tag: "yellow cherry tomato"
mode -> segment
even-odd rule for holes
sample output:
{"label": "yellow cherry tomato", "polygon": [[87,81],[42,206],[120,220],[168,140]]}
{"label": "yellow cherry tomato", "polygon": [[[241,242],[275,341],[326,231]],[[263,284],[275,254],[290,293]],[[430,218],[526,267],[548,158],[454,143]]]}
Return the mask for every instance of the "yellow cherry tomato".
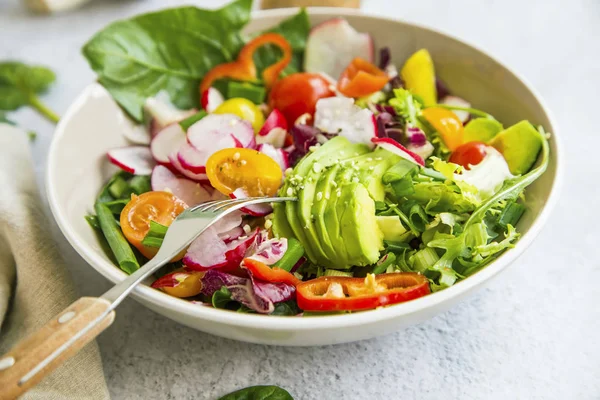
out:
{"label": "yellow cherry tomato", "polygon": [[181,268],[170,274],[171,278],[178,282],[174,287],[161,287],[168,294],[175,297],[182,298],[190,297],[198,295],[202,290],[203,285],[201,280],[205,273],[198,271],[188,271]]}
{"label": "yellow cherry tomato", "polygon": [[270,157],[253,149],[241,148],[227,148],[214,153],[207,161],[206,168],[206,173],[212,186],[222,193],[228,195],[237,189],[241,188],[245,190],[249,196],[256,197],[275,195],[281,184],[282,178],[282,171],[278,164]]}
{"label": "yellow cherry tomato", "polygon": [[231,98],[224,102],[215,109],[213,113],[220,114],[232,114],[236,115],[252,124],[255,133],[259,132],[265,121],[264,116],[260,108],[251,101],[244,98]]}
{"label": "yellow cherry tomato", "polygon": [[437,103],[437,96],[434,65],[431,57],[429,53],[426,49],[421,49],[413,54],[405,63],[400,73],[401,77],[405,84],[406,88],[421,98],[426,106],[430,106]]}
{"label": "yellow cherry tomato", "polygon": [[438,107],[428,107],[421,112],[423,116],[434,128],[441,136],[445,144],[449,150],[453,151],[463,143],[464,139],[464,129],[460,120],[455,113],[447,109]]}

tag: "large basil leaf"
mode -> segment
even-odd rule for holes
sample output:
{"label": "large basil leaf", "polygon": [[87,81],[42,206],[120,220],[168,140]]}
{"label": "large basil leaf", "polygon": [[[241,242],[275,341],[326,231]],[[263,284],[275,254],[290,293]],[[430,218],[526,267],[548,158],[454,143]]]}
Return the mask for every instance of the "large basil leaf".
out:
{"label": "large basil leaf", "polygon": [[175,105],[183,109],[198,106],[198,88],[201,78],[216,65],[233,60],[243,45],[240,29],[249,21],[252,4],[252,0],[237,0],[220,9],[216,10],[206,10],[193,7],[180,7],[141,15],[128,20],[117,21],[95,35],[83,48],[83,54],[99,77],[99,81],[134,119],[141,122],[143,115],[142,107],[146,98],[156,95],[160,91],[166,91]]}
{"label": "large basil leaf", "polygon": [[285,390],[277,386],[251,386],[253,387],[248,387],[229,394],[222,397],[218,400],[293,400],[293,397]]}

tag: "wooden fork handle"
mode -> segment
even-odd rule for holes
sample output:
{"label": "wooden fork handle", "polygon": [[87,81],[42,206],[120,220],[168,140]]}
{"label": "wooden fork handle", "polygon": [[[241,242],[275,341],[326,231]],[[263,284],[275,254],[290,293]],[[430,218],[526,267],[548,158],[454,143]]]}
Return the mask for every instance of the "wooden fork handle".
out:
{"label": "wooden fork handle", "polygon": [[[114,311],[107,312],[110,306],[110,302],[101,298],[83,297],[73,303],[36,332],[21,341],[6,354],[0,357],[0,400],[15,399],[39,382],[43,378],[82,348],[110,325],[114,319]],[[101,318],[94,326],[82,335],[52,361],[36,374],[20,384],[22,380],[31,370],[84,329],[92,322]]]}

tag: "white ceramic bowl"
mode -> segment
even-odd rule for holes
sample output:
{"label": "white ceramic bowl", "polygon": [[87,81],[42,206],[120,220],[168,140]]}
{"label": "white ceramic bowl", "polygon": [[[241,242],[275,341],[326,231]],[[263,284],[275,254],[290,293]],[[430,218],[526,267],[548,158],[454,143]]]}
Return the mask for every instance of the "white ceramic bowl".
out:
{"label": "white ceramic bowl", "polygon": [[[515,260],[532,242],[543,226],[557,197],[561,169],[557,127],[537,94],[524,80],[487,54],[457,39],[428,28],[396,20],[365,15],[357,11],[323,8],[310,10],[311,22],[315,24],[336,16],[344,16],[357,30],[372,33],[377,47],[389,46],[394,60],[399,64],[417,49],[426,48],[431,52],[438,74],[456,94],[469,100],[476,107],[490,112],[507,125],[526,118],[553,133],[550,164],[546,173],[528,189],[527,202],[528,210],[517,227],[523,234],[517,245],[481,271],[448,289],[410,302],[376,310],[354,314],[306,318],[265,316],[235,313],[198,305],[166,295],[145,285],[136,288],[131,296],[151,309],[176,321],[202,331],[237,340],[264,344],[297,346],[334,344],[375,337],[427,319],[447,309],[486,283]],[[83,217],[93,209],[93,202],[101,186],[115,170],[108,162],[105,155],[108,149],[127,144],[121,133],[124,129],[134,129],[132,124],[101,86],[92,83],[80,96],[60,121],[49,154],[47,182],[49,204],[60,228],[70,243],[87,262],[106,278],[117,284],[127,276],[114,265]],[[257,12],[246,30],[255,31],[269,27],[297,11],[292,8]]]}

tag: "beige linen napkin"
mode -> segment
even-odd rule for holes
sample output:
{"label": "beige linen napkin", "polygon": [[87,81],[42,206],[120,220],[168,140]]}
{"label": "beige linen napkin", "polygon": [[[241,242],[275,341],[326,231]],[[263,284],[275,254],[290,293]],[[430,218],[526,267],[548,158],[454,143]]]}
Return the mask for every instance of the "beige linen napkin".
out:
{"label": "beige linen napkin", "polygon": [[[76,299],[76,293],[72,282],[49,231],[46,218],[43,212],[35,179],[27,134],[16,127],[0,123],[0,337],[0,355],[6,352],[19,341],[42,326]],[[22,399],[66,400],[77,399],[109,399],[97,345],[93,341],[22,397]]]}

